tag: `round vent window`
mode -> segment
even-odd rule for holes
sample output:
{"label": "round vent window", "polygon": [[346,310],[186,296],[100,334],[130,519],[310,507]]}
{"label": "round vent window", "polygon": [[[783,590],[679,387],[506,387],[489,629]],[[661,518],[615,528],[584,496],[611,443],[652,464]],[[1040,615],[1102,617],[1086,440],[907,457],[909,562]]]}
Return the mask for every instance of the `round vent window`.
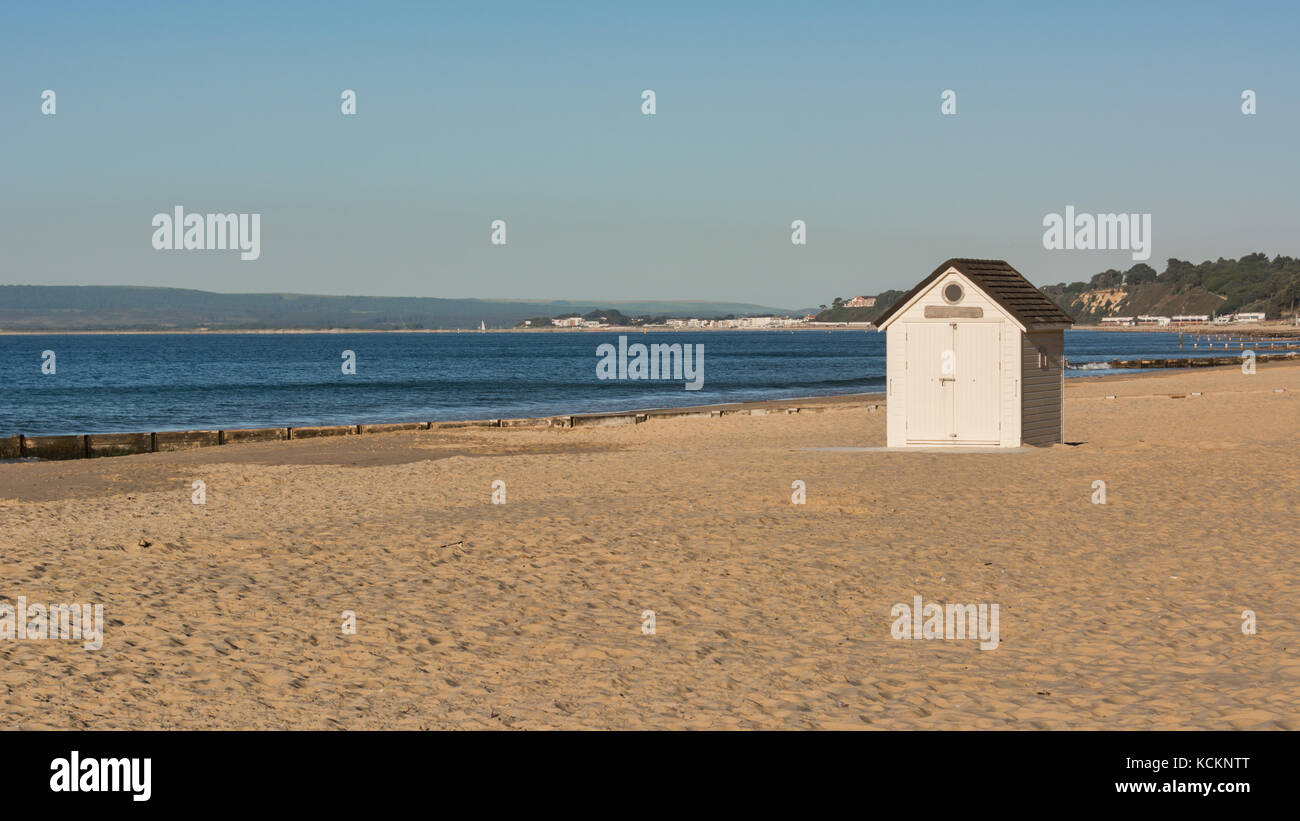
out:
{"label": "round vent window", "polygon": [[964,294],[963,287],[959,284],[954,282],[945,286],[942,293],[945,300],[949,303],[954,304],[960,302]]}

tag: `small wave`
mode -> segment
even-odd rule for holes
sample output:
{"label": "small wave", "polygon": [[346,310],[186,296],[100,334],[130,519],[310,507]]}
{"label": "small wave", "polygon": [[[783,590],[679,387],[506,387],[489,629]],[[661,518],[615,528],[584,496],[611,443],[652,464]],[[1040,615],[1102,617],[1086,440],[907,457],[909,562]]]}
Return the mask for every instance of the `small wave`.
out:
{"label": "small wave", "polygon": [[1087,362],[1089,363],[1071,364],[1067,365],[1067,369],[1074,370],[1097,370],[1108,369],[1112,366],[1107,362]]}

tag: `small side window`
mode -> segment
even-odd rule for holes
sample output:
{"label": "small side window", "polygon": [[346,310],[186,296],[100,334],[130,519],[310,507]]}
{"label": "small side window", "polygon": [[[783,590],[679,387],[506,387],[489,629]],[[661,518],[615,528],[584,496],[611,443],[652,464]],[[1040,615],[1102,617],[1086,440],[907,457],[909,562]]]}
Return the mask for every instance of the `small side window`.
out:
{"label": "small side window", "polygon": [[1038,348],[1039,366],[1039,370],[1046,370],[1050,368],[1050,358],[1046,350],[1042,348]]}

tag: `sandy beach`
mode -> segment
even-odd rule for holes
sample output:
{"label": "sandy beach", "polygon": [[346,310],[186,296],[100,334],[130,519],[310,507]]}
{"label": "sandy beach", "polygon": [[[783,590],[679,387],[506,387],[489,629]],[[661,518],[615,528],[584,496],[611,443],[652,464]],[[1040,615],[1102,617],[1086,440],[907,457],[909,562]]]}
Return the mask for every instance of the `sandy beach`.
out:
{"label": "sandy beach", "polygon": [[[1266,364],[1250,377],[1231,367],[1067,382],[1064,445],[996,453],[907,453],[823,448],[881,448],[886,416],[864,400],[798,401],[801,411],[670,419],[610,427],[453,429],[241,445],[106,459],[0,464],[0,601],[97,602],[105,609],[102,650],[73,641],[0,640],[0,726],[7,728],[403,728],[1300,729],[1300,568],[1299,365]],[[891,608],[918,595],[928,602],[997,603],[1001,643],[990,651],[969,640],[898,640],[891,635]],[[1244,610],[1257,614],[1257,634],[1242,634]],[[791,503],[795,481],[806,485],[806,504]],[[195,480],[205,483],[205,505],[191,501]],[[344,610],[356,614],[356,634],[343,632]],[[1106,483],[1106,504],[1094,504],[1095,481]],[[505,504],[491,502],[497,480],[505,484]]]}

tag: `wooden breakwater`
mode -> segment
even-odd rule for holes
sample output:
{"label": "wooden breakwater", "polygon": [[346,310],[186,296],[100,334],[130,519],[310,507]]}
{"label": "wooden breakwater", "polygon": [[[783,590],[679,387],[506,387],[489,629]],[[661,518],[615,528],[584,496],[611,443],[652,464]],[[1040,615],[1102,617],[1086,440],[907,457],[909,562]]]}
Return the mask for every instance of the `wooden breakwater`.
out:
{"label": "wooden breakwater", "polygon": [[[38,436],[16,435],[0,438],[0,460],[27,458],[62,460],[167,452],[242,443],[281,441],[380,433],[465,428],[563,428],[639,424],[651,419],[814,412],[822,412],[825,407],[790,404],[796,400],[774,400],[760,404],[737,404],[620,412],[565,415],[545,417],[345,425],[124,433]],[[884,409],[883,399],[875,395],[860,395],[867,398],[857,401],[849,395],[835,405],[846,407],[865,406],[869,412]]]}
{"label": "wooden breakwater", "polygon": [[1230,350],[1234,349],[1241,350],[1250,349],[1259,350],[1300,350],[1300,341],[1289,337],[1280,337],[1271,334],[1252,337],[1248,335],[1195,336],[1189,335],[1184,340],[1184,334],[1179,333],[1179,351],[1186,350],[1189,341],[1191,350]]}
{"label": "wooden breakwater", "polygon": [[501,420],[473,420],[453,422],[422,422],[382,424],[174,431],[143,433],[125,433],[37,436],[17,435],[0,438],[0,459],[31,458],[58,460],[102,457],[176,451],[238,443],[279,441],[408,430],[427,430],[431,428],[499,425]]}
{"label": "wooden breakwater", "polygon": [[[1181,357],[1143,359],[1111,360],[1108,364],[1113,369],[1163,368],[1180,368],[1226,366],[1240,366],[1244,359],[1239,353],[1229,356]],[[1256,354],[1255,360],[1261,362],[1298,359],[1300,353],[1290,352],[1286,353]]]}

